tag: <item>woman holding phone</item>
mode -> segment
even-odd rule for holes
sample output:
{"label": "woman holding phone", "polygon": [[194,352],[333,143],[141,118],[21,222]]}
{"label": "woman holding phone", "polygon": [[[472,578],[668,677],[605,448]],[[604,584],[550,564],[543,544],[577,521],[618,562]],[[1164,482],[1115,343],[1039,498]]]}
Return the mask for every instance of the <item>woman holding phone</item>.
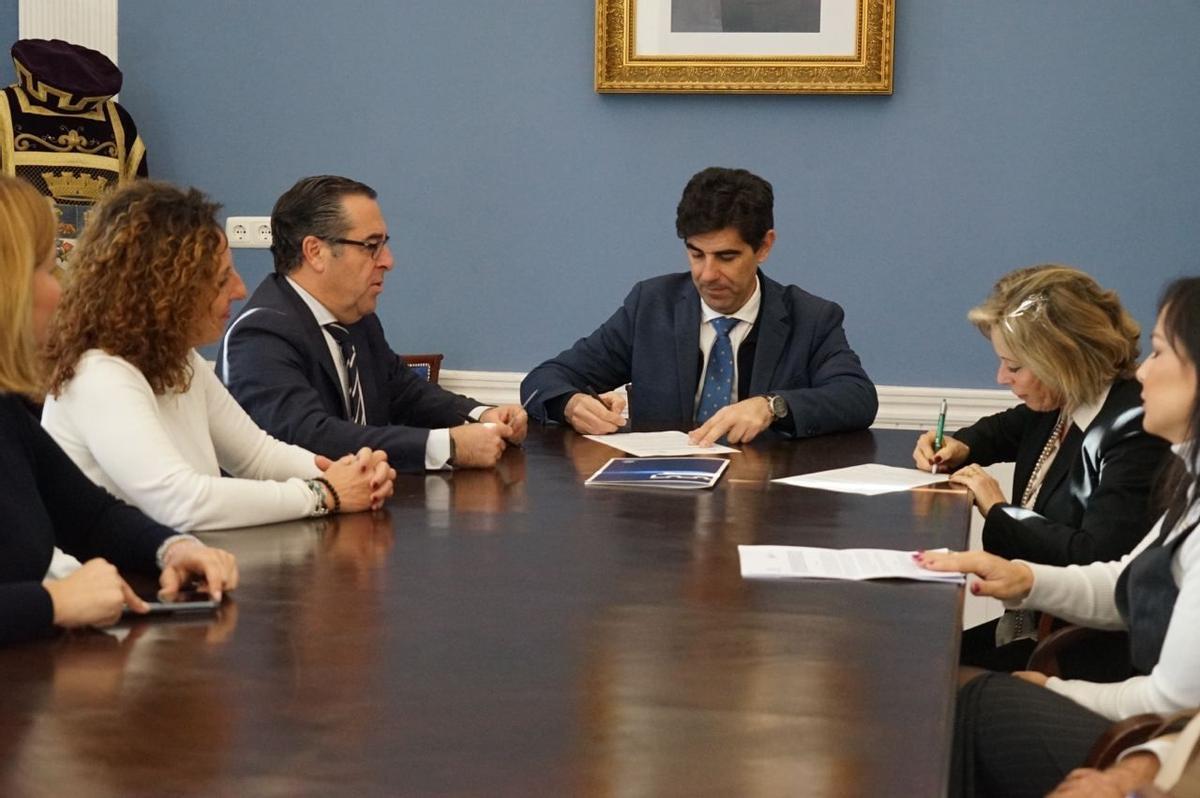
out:
{"label": "woman holding phone", "polygon": [[[54,254],[55,222],[47,200],[22,179],[0,176],[0,468],[6,477],[0,483],[0,599],[0,645],[48,635],[53,629],[113,624],[125,609],[144,613],[146,606],[119,575],[118,568],[159,574],[160,587],[172,594],[193,577],[203,579],[215,600],[238,585],[238,570],[233,556],[159,524],[92,484],[39,426],[28,405],[42,398],[43,372],[38,353],[59,297]],[[77,572],[62,580],[43,580],[55,544],[86,562]]]}

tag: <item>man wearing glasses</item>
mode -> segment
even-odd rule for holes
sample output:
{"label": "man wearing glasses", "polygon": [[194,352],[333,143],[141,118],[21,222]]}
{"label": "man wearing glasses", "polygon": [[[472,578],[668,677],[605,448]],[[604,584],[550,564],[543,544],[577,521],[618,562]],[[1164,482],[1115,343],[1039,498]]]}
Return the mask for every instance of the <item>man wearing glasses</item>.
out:
{"label": "man wearing glasses", "polygon": [[372,188],[344,177],[318,176],[301,179],[278,199],[271,216],[275,272],[262,282],[226,332],[218,358],[217,372],[234,396],[259,425],[278,438],[333,458],[365,446],[386,451],[393,468],[410,472],[448,467],[490,467],[496,463],[508,443],[521,442],[527,430],[527,415],[518,405],[489,407],[431,384],[410,370],[388,345],[375,310],[386,276],[393,266],[386,224]]}

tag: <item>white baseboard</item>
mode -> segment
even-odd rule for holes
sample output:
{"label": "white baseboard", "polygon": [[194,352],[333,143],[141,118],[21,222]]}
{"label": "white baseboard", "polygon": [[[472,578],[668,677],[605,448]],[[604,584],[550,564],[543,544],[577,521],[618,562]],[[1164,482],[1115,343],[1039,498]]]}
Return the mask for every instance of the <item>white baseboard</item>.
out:
{"label": "white baseboard", "polygon": [[[1014,406],[1018,401],[1011,393],[1001,390],[895,386],[877,386],[880,406],[873,428],[908,429],[929,429],[935,424],[940,400],[944,398],[948,400],[947,429],[952,430],[968,425],[982,417]],[[449,390],[466,395],[488,404],[506,404],[519,403],[519,384],[526,374],[519,372],[498,372],[442,369],[438,383]]]}

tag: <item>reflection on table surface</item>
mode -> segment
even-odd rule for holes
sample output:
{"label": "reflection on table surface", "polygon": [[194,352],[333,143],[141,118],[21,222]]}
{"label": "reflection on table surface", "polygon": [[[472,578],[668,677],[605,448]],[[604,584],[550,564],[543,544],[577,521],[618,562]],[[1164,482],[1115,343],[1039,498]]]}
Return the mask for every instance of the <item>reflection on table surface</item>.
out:
{"label": "reflection on table surface", "polygon": [[970,507],[966,492],[945,486],[870,498],[770,484],[772,478],[869,461],[906,465],[912,433],[875,432],[745,446],[714,491],[584,488],[582,481],[618,451],[559,429],[534,428],[525,447],[510,449],[497,469],[402,476],[385,511],[203,535],[240,556],[243,585],[215,618],[134,622],[107,632],[80,633],[0,651],[0,794],[379,795],[935,795],[945,791],[961,593],[956,586],[909,583],[771,582],[740,579],[736,546],[743,543],[920,548],[964,545]]}

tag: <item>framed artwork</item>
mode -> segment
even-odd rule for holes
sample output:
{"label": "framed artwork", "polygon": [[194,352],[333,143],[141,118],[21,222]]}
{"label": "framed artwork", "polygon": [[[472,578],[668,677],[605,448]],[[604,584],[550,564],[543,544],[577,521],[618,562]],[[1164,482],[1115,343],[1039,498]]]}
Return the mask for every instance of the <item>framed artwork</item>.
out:
{"label": "framed artwork", "polygon": [[631,93],[752,93],[891,94],[895,0],[596,0],[595,87],[598,92]]}

